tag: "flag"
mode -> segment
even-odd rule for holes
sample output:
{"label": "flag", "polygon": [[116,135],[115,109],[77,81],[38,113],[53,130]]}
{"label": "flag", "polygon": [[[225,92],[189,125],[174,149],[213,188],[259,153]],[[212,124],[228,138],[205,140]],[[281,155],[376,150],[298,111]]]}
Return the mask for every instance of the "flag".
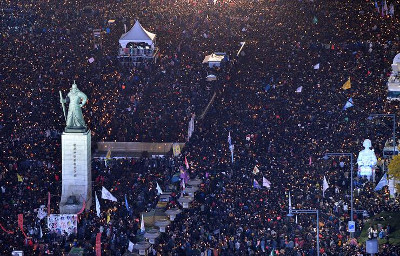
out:
{"label": "flag", "polygon": [[311,167],[312,163],[312,157],[310,155],[309,160],[309,164]]}
{"label": "flag", "polygon": [[329,185],[325,176],[324,175],[323,186],[323,198],[324,196],[325,191],[329,188]]}
{"label": "flag", "polygon": [[232,144],[230,132],[228,134],[228,143],[230,147]]}
{"label": "flag", "polygon": [[255,174],[255,175],[259,173],[260,172],[257,166],[256,165],[253,169],[253,174]]}
{"label": "flag", "polygon": [[271,182],[269,181],[264,177],[263,178],[263,186],[268,188],[269,190],[271,187]]}
{"label": "flag", "polygon": [[130,214],[130,208],[128,203],[126,193],[125,196],[125,205],[128,213]]}
{"label": "flag", "polygon": [[229,146],[231,153],[231,161],[233,164],[234,160],[234,145],[232,145],[234,144],[230,145],[230,148]]}
{"label": "flag", "polygon": [[51,207],[49,206],[51,206],[50,201],[51,203],[50,199],[51,201],[51,195],[49,191],[48,194],[48,200],[47,211],[47,215],[50,215],[51,211]]}
{"label": "flag", "polygon": [[187,170],[189,170],[189,166],[186,155],[185,158],[185,166]]}
{"label": "flag", "polygon": [[265,87],[265,92],[268,92],[271,87],[270,83],[269,85],[268,83]]}
{"label": "flag", "polygon": [[394,7],[393,3],[391,3],[389,9],[389,13],[392,18],[394,15],[395,10]]}
{"label": "flag", "polygon": [[96,256],[101,256],[101,233],[99,233],[101,232],[97,233],[96,238]]}
{"label": "flag", "polygon": [[109,221],[110,223],[111,217],[110,211],[107,211],[106,222],[108,225]]}
{"label": "flag", "polygon": [[318,70],[320,67],[320,63],[316,63],[318,64],[314,65],[313,69],[314,67],[314,70]]}
{"label": "flag", "polygon": [[378,13],[380,13],[380,9],[378,4],[376,0],[375,2],[375,8],[376,8]]}
{"label": "flag", "polygon": [[180,178],[184,180],[186,184],[188,182],[190,177],[189,176],[186,170],[181,166],[180,169]]}
{"label": "flag", "polygon": [[116,202],[117,200],[106,188],[102,187],[102,197],[100,198],[110,200]]}
{"label": "flag", "polygon": [[157,181],[157,188],[156,186],[157,192],[158,195],[163,194],[163,192],[161,188],[158,183]]}
{"label": "flag", "polygon": [[258,189],[261,188],[259,184],[255,178],[253,181],[253,187]]}
{"label": "flag", "polygon": [[143,213],[142,215],[141,218],[142,216],[141,221],[141,228],[140,226],[141,232],[145,232],[145,228],[144,219]]}
{"label": "flag", "polygon": [[90,63],[93,63],[95,59],[92,57],[88,59],[89,64]]}
{"label": "flag", "polygon": [[289,213],[291,213],[292,209],[291,195],[289,191]]}
{"label": "flag", "polygon": [[173,147],[173,155],[175,156],[179,156],[181,153],[180,145],[178,143],[174,143],[172,147]]}
{"label": "flag", "polygon": [[352,98],[349,98],[349,99],[345,104],[343,108],[343,110],[345,110],[349,108],[354,106]]}
{"label": "flag", "polygon": [[346,90],[351,88],[351,83],[350,76],[347,81],[343,84],[342,89]]}
{"label": "flag", "polygon": [[17,178],[18,182],[23,182],[23,180],[22,176],[17,173]]}
{"label": "flag", "polygon": [[317,24],[318,22],[318,20],[316,16],[314,16],[313,20],[313,24]]}
{"label": "flag", "polygon": [[132,252],[134,248],[134,244],[130,241],[129,240],[128,251]]}
{"label": "flag", "polygon": [[183,179],[182,178],[181,185],[182,189],[185,189],[186,188],[185,184],[185,180]]}
{"label": "flag", "polygon": [[97,217],[100,217],[100,205],[96,192],[95,192],[96,210]]}
{"label": "flag", "polygon": [[109,149],[106,155],[106,160],[110,160],[111,158],[111,149]]}
{"label": "flag", "polygon": [[299,92],[298,93],[302,92],[303,86],[301,86],[297,88],[295,92]]}
{"label": "flag", "polygon": [[388,15],[388,9],[387,2],[388,1],[384,0],[384,7],[383,8],[385,12],[385,15]]}
{"label": "flag", "polygon": [[387,178],[387,174],[385,173],[382,177],[381,179],[375,188],[375,191],[379,191],[380,190],[385,186],[389,185]]}

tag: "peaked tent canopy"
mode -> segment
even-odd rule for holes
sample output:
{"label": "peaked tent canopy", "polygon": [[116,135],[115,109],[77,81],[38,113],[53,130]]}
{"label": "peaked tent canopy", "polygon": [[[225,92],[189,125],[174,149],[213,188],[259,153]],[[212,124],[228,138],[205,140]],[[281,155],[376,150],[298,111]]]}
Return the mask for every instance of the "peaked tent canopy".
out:
{"label": "peaked tent canopy", "polygon": [[154,42],[156,35],[144,29],[139,22],[137,19],[134,25],[127,33],[123,34],[119,40],[119,42],[122,48],[126,48],[127,44],[131,42],[136,43],[145,43],[149,45],[153,48],[154,48]]}

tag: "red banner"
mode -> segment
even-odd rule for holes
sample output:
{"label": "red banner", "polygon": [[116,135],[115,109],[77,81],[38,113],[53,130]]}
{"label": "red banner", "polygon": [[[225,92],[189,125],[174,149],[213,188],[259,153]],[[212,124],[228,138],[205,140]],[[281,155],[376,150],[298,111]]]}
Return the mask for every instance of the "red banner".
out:
{"label": "red banner", "polygon": [[5,232],[9,234],[14,234],[14,232],[13,231],[9,231],[7,230],[0,224],[1,229]]}
{"label": "red banner", "polygon": [[96,256],[101,256],[101,233],[99,233],[101,232],[97,233],[96,238]]}
{"label": "red banner", "polygon": [[86,201],[83,201],[83,205],[81,209],[77,214],[78,215],[82,214],[85,209],[86,205]]}
{"label": "red banner", "polygon": [[47,213],[48,217],[49,216],[51,212],[50,203],[51,195],[49,191],[48,194],[48,198]]}
{"label": "red banner", "polygon": [[24,231],[23,228],[23,214],[18,214],[18,226],[22,232],[26,239],[27,236]]}

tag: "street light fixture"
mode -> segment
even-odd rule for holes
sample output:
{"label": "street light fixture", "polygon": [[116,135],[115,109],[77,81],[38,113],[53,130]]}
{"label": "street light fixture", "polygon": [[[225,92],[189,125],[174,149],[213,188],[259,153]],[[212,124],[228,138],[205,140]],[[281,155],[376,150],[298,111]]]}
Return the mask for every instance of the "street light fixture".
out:
{"label": "street light fixture", "polygon": [[391,117],[393,120],[393,152],[392,157],[396,156],[395,155],[396,149],[396,115],[394,114],[377,114],[373,113],[371,114],[370,114],[368,119],[371,120],[375,117]]}
{"label": "street light fixture", "polygon": [[[324,159],[326,159],[326,160],[331,156],[343,156],[350,157],[351,165],[351,202],[351,220],[353,223],[354,219],[354,215],[353,198],[353,166],[354,168],[353,161],[353,154],[351,153],[329,153],[329,152],[325,154]],[[354,235],[354,232],[350,232],[350,235],[353,239]]]}

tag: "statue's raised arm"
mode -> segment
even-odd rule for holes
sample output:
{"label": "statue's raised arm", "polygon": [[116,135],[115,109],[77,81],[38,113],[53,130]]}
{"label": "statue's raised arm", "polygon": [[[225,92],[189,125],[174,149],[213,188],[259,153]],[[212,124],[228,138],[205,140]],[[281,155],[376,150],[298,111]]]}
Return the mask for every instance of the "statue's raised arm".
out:
{"label": "statue's raised arm", "polygon": [[68,114],[67,113],[66,127],[65,131],[68,132],[85,132],[87,129],[83,116],[81,108],[87,103],[87,96],[77,88],[75,81],[74,82],[71,88],[69,94],[68,92],[67,98],[69,99]]}

